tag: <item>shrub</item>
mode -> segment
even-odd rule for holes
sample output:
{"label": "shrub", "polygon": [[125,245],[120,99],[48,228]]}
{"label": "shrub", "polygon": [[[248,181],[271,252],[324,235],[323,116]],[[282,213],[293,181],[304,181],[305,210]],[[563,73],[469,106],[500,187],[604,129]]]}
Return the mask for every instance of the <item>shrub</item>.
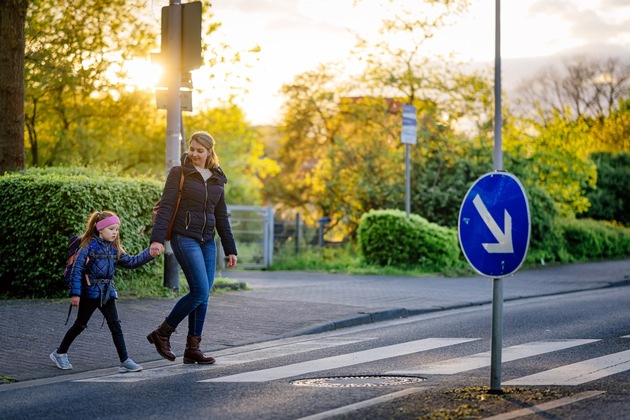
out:
{"label": "shrub", "polygon": [[607,222],[590,219],[558,219],[558,227],[563,239],[563,245],[567,254],[575,261],[581,261],[614,258],[624,257],[630,255],[630,228],[616,227]]}
{"label": "shrub", "polygon": [[360,222],[358,230],[359,246],[363,256],[367,262],[384,266],[421,266],[435,270],[442,271],[446,268],[453,267],[459,264],[461,256],[456,231],[430,222],[417,215],[410,215],[409,221],[404,212],[397,210],[372,210],[362,216]]}
{"label": "shrub", "polygon": [[630,227],[630,202],[628,199],[628,186],[630,182],[630,153],[619,152],[615,154],[604,152],[594,153],[591,158],[597,166],[597,184],[596,188],[586,187],[586,197],[590,200],[591,206],[583,217],[600,220],[615,221]]}
{"label": "shrub", "polygon": [[[0,226],[5,238],[0,245],[0,295],[14,297],[52,297],[65,296],[62,275],[65,264],[68,237],[84,232],[88,215],[95,210],[112,210],[122,219],[121,242],[128,253],[136,254],[148,246],[151,222],[151,209],[160,196],[163,185],[158,181],[142,178],[120,177],[112,173],[81,168],[62,168],[40,169],[35,168],[18,173],[11,173],[0,177]],[[162,264],[150,263],[136,270],[118,270],[116,276],[117,280],[123,281],[150,275],[159,278]]]}
{"label": "shrub", "polygon": [[550,261],[556,260],[561,252],[563,240],[560,232],[555,226],[555,222],[558,217],[558,211],[556,206],[548,192],[536,184],[533,184],[526,187],[526,192],[530,209],[531,229],[529,249],[526,261],[531,262],[543,260]]}

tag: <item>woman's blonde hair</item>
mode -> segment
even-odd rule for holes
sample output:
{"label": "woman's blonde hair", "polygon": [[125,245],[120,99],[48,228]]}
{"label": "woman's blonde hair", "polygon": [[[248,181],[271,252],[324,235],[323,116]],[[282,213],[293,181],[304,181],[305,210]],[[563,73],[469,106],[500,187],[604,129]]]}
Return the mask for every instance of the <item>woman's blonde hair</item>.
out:
{"label": "woman's blonde hair", "polygon": [[208,159],[207,157],[205,168],[210,169],[215,169],[219,167],[219,159],[214,149],[215,141],[211,135],[206,132],[201,131],[199,132],[195,132],[190,138],[190,142],[195,141],[197,142],[208,150],[209,154]]}
{"label": "woman's blonde hair", "polygon": [[[80,248],[82,248],[88,245],[94,236],[98,236],[99,234],[96,224],[100,221],[112,216],[117,216],[116,214],[110,211],[94,211],[89,217],[87,222],[86,229],[82,235],[81,239]],[[118,253],[118,259],[120,256],[125,251],[120,242],[120,235],[117,235],[115,239],[112,244]]]}

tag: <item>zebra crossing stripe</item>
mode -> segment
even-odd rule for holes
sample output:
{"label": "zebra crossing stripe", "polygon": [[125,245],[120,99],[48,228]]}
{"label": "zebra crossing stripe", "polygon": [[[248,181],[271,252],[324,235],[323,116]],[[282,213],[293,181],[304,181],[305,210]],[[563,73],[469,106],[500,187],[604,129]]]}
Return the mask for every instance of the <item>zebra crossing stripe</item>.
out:
{"label": "zebra crossing stripe", "polygon": [[123,375],[117,374],[77,380],[74,382],[113,382],[120,383],[125,382],[129,383],[161,378],[196,372],[234,365],[297,354],[339,346],[357,343],[376,339],[372,337],[367,337],[360,339],[333,338],[309,340],[255,349],[232,354],[223,355],[223,351],[216,353],[217,363],[212,365],[195,365],[177,364],[150,369]]}
{"label": "zebra crossing stripe", "polygon": [[[436,374],[448,375],[476,369],[489,366],[491,365],[491,352],[483,352],[468,356],[446,360],[409,369],[387,372],[387,374],[407,375],[430,374]],[[558,340],[540,341],[522,344],[505,348],[502,352],[502,362],[507,362],[582,345],[598,341],[597,339],[576,339],[574,340]]]}
{"label": "zebra crossing stripe", "polygon": [[519,378],[505,382],[505,385],[578,385],[605,377],[614,374],[630,370],[630,350],[624,351],[560,367],[535,374]]}
{"label": "zebra crossing stripe", "polygon": [[355,365],[434,349],[478,340],[478,338],[428,338],[425,339],[376,348],[368,350],[320,359],[262,370],[237,374],[205,380],[198,382],[263,382],[296,376],[304,374]]}

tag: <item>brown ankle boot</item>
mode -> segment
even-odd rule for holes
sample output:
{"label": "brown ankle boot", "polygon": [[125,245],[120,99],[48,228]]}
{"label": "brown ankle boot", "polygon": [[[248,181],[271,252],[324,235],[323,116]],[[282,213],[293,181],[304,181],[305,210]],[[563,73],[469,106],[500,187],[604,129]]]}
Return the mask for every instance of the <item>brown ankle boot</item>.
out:
{"label": "brown ankle boot", "polygon": [[184,353],[183,360],[184,364],[192,364],[196,363],[201,364],[211,364],[215,363],[215,359],[209,356],[205,356],[199,349],[201,338],[201,336],[194,336],[188,335],[187,338],[186,348]]}
{"label": "brown ankle boot", "polygon": [[176,358],[175,354],[171,351],[170,346],[170,337],[173,332],[175,332],[175,328],[170,327],[165,320],[157,329],[153,331],[147,336],[147,340],[152,344],[154,344],[158,353],[164,358],[170,361],[174,361]]}

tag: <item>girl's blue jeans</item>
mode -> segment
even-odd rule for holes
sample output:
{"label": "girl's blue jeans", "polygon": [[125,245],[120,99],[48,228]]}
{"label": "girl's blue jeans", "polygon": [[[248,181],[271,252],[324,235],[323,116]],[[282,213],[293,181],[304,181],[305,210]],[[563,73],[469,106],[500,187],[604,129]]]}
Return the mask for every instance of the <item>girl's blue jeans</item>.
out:
{"label": "girl's blue jeans", "polygon": [[178,326],[184,318],[188,317],[188,335],[198,336],[202,335],[204,323],[208,305],[208,300],[214,280],[216,261],[216,248],[213,240],[206,243],[201,243],[191,238],[176,234],[173,234],[170,240],[173,252],[187,280],[189,287],[189,293],[180,298],[166,319],[167,324],[174,328]]}

